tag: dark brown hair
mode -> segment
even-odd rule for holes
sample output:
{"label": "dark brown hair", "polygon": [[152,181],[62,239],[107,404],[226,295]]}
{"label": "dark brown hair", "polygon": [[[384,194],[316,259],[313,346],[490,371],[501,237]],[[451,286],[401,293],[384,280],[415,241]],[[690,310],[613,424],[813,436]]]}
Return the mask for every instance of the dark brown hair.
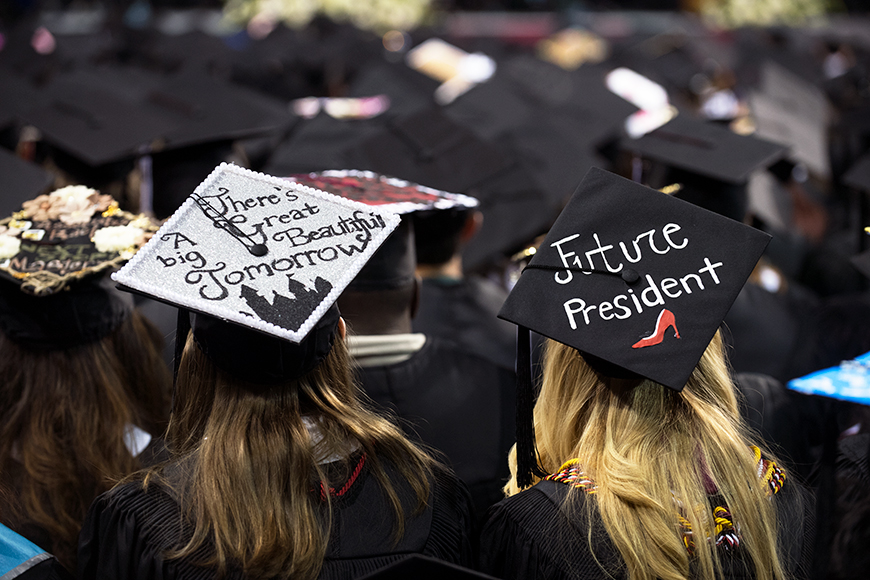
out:
{"label": "dark brown hair", "polygon": [[115,482],[141,467],[125,446],[124,436],[129,425],[139,426],[156,435],[165,419],[171,377],[161,356],[161,340],[158,330],[135,310],[131,316],[109,335],[99,341],[66,350],[34,351],[20,347],[0,332],[0,502],[0,518],[9,527],[41,542],[41,547],[54,554],[65,567],[74,571],[77,539],[81,524],[88,508],[97,495],[111,488]]}

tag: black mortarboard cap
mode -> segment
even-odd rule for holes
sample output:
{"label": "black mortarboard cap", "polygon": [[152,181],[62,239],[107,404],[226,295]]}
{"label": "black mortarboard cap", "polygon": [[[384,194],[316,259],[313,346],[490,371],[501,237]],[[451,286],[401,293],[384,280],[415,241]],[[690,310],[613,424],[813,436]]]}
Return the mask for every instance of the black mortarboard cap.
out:
{"label": "black mortarboard cap", "polygon": [[390,99],[390,114],[395,115],[408,114],[420,109],[432,107],[434,103],[433,95],[438,86],[438,82],[406,66],[402,63],[390,63],[376,60],[369,63],[356,73],[349,87],[348,96],[353,97],[369,97],[385,93]]}
{"label": "black mortarboard cap", "polygon": [[172,119],[146,107],[139,107],[135,101],[128,98],[103,82],[94,82],[93,76],[85,74],[70,74],[55,79],[44,91],[44,103],[26,112],[23,116],[26,121],[39,129],[45,141],[90,166],[95,167],[133,157],[144,148],[148,148],[155,140],[169,132],[175,125]]}
{"label": "black mortarboard cap", "polygon": [[[400,214],[476,207],[479,201],[466,195],[450,193],[367,171],[351,170],[331,170],[318,173],[290,176],[294,181],[341,197]],[[404,218],[401,225],[394,231],[360,271],[348,287],[354,290],[392,289],[402,287],[414,281],[416,264],[412,220]]]}
{"label": "black mortarboard cap", "polygon": [[465,247],[462,254],[463,266],[466,271],[480,271],[494,265],[501,267],[501,262],[550,228],[558,211],[543,193],[539,185],[523,166],[515,164],[469,191],[481,201],[480,210],[483,215],[483,222],[480,230]]}
{"label": "black mortarboard cap", "polygon": [[[679,392],[684,386],[771,238],[752,228],[595,167],[589,171],[540,246],[501,309],[499,317],[579,350],[591,365],[607,376],[643,376]],[[523,474],[535,463],[530,447],[520,447],[518,434],[518,454]],[[531,388],[530,370],[517,363],[522,388]],[[518,429],[527,433],[532,419],[518,417]],[[528,361],[528,355],[518,352],[518,361]]]}
{"label": "black mortarboard cap", "polygon": [[0,76],[3,80],[0,84],[0,129],[4,129],[20,118],[26,111],[37,106],[44,97],[39,91],[32,86],[24,79],[14,74],[11,70],[0,68]]}
{"label": "black mortarboard cap", "polygon": [[637,139],[626,138],[621,141],[622,148],[642,156],[700,176],[731,184],[745,184],[753,170],[767,167],[782,157],[786,150],[784,146],[750,136],[738,135],[718,125],[691,118],[685,114],[680,114],[665,125]]}
{"label": "black mortarboard cap", "polygon": [[538,111],[532,102],[522,96],[516,84],[509,78],[504,70],[499,68],[491,79],[473,87],[444,108],[445,114],[458,124],[469,128],[479,137],[486,140],[498,139],[526,122],[537,112],[546,115],[546,111]]}
{"label": "black mortarboard cap", "polygon": [[8,215],[20,209],[22,203],[43,193],[50,188],[54,180],[54,176],[37,165],[22,159],[6,149],[0,148],[0,191],[2,195],[0,199],[0,215]]}
{"label": "black mortarboard cap", "polygon": [[394,118],[374,134],[353,145],[348,151],[350,166],[366,169],[448,191],[463,192],[505,168],[507,164],[505,157],[497,147],[479,139],[469,130],[453,122],[437,109],[431,108]]}
{"label": "black mortarboard cap", "polygon": [[418,554],[413,554],[381,569],[360,577],[359,580],[406,580],[412,578],[416,580],[494,580],[494,577],[451,563],[431,557]]}
{"label": "black mortarboard cap", "polygon": [[98,71],[79,71],[59,77],[46,88],[46,104],[26,112],[25,119],[43,132],[45,139],[75,158],[95,167],[156,150],[175,149],[210,142],[231,140],[263,133],[283,127],[289,128],[296,119],[289,110],[272,99],[209,77],[203,73],[189,72],[163,77],[129,69],[102,69]]}
{"label": "black mortarboard cap", "polygon": [[314,118],[300,121],[286,141],[277,146],[263,169],[272,175],[286,175],[346,167],[359,166],[351,161],[351,153],[358,148],[361,142],[380,131],[382,123],[379,119],[355,120],[344,120],[336,119],[322,111]]}
{"label": "black mortarboard cap", "polygon": [[115,329],[132,311],[131,297],[117,291],[104,274],[129,259],[157,228],[144,216],[137,216],[121,211],[111,197],[82,186],[69,186],[24,202],[12,216],[0,221],[0,328],[7,337],[25,348],[40,350],[66,349],[99,340]]}
{"label": "black mortarboard cap", "polygon": [[604,80],[609,69],[599,66],[589,66],[570,72],[531,56],[520,56],[510,60],[504,66],[505,72],[536,105],[535,116],[549,121],[553,126],[560,126],[575,134],[591,147],[603,145],[622,134],[622,127],[626,118],[638,111],[638,107],[608,89]]}
{"label": "black mortarboard cap", "polygon": [[270,385],[298,377],[315,367],[330,351],[338,319],[334,301],[399,222],[399,216],[282,179],[223,163],[210,174],[133,260],[112,277],[123,287],[196,313],[193,326],[195,341],[218,367],[250,383]]}

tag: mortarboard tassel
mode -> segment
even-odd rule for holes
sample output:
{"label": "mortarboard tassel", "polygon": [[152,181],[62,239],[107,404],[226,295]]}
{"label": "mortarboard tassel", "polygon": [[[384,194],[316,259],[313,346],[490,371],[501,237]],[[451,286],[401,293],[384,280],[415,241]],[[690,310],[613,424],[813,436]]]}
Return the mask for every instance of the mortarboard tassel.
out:
{"label": "mortarboard tassel", "polygon": [[173,366],[173,396],[174,394],[174,388],[177,380],[181,359],[188,335],[191,328],[190,319],[190,313],[187,309],[179,307],[178,309]]}
{"label": "mortarboard tassel", "polygon": [[532,485],[533,475],[541,477],[546,475],[538,464],[535,437],[533,409],[534,405],[534,392],[532,382],[530,332],[528,328],[520,325],[518,329],[517,340],[517,381],[516,404],[516,440],[517,485],[521,490]]}

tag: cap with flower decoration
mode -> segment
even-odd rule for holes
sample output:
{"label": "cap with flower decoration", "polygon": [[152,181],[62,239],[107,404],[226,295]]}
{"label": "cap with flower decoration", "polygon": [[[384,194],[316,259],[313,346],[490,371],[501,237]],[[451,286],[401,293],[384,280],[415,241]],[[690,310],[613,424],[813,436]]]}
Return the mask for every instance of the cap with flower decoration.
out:
{"label": "cap with flower decoration", "polygon": [[217,167],[165,223],[143,250],[112,278],[125,288],[195,313],[193,328],[195,341],[218,367],[250,382],[263,385],[283,383],[310,370],[330,352],[339,316],[333,302],[397,225],[398,215],[329,194],[308,186],[224,163]]}
{"label": "cap with flower decoration", "polygon": [[128,260],[158,228],[145,216],[121,211],[114,199],[84,186],[68,186],[25,202],[19,211],[0,221],[0,329],[8,339],[27,349],[52,350],[69,348],[102,339],[126,319],[132,309],[130,297],[115,290],[103,274]]}
{"label": "cap with flower decoration", "polygon": [[118,266],[130,258],[148,239],[157,228],[147,216],[133,214],[119,209],[117,202],[110,195],[102,195],[96,190],[80,185],[71,185],[22,203],[21,210],[0,221],[0,276],[15,283],[26,293],[37,295],[49,295],[62,290],[73,282]]}
{"label": "cap with flower decoration", "polygon": [[[588,172],[519,279],[499,313],[499,317],[517,324],[527,337],[518,341],[519,402],[531,402],[527,328],[578,350],[593,368],[605,376],[644,377],[680,392],[687,381],[771,237],[755,229],[595,167]],[[528,444],[531,427],[531,405],[518,420],[518,456],[524,470],[534,465],[533,446]]]}

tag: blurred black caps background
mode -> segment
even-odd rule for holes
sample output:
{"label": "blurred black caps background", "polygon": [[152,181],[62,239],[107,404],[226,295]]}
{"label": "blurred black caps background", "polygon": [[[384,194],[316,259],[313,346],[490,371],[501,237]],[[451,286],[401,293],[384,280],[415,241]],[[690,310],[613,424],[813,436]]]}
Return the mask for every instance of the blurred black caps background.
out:
{"label": "blurred black caps background", "polygon": [[718,125],[693,118],[686,114],[680,114],[666,124],[637,139],[624,138],[621,143],[623,148],[641,156],[661,162],[669,166],[707,178],[733,184],[745,184],[753,170],[770,166],[784,155],[786,147],[761,139],[738,135]]}
{"label": "blurred black caps background", "polygon": [[32,199],[45,192],[53,185],[54,176],[37,165],[20,158],[10,151],[0,148],[0,193],[0,215],[9,215],[20,209],[23,202]]}

